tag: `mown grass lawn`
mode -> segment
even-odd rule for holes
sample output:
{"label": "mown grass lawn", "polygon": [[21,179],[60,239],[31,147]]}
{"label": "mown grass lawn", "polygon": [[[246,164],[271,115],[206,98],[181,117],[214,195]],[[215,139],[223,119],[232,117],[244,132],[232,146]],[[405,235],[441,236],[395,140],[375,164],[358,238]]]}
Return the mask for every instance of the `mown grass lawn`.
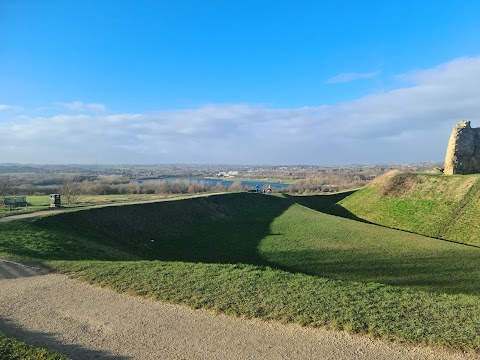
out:
{"label": "mown grass lawn", "polygon": [[310,208],[325,208],[340,198],[315,199],[242,193],[170,202],[102,208],[0,224],[0,255],[40,261],[55,269],[85,280],[120,291],[200,308],[207,308],[229,314],[298,323],[308,326],[326,326],[383,338],[426,343],[480,351],[480,249],[323,214]]}

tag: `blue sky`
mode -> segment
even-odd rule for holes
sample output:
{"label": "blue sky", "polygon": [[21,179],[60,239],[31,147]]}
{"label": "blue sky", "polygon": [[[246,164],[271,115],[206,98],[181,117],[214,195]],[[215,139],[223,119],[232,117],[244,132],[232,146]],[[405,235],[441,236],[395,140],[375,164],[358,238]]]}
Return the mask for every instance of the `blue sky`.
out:
{"label": "blue sky", "polygon": [[332,164],[443,161],[451,127],[462,119],[472,120],[472,126],[480,127],[480,3],[472,1],[78,1],[0,1],[0,162],[44,163],[171,163],[294,164]]}

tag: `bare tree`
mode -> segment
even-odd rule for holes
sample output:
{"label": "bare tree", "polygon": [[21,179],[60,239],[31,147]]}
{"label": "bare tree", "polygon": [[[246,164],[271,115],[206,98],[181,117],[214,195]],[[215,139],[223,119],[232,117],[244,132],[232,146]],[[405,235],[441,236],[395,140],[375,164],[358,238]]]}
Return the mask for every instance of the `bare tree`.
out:
{"label": "bare tree", "polygon": [[78,177],[77,177],[73,175],[67,175],[69,176],[65,176],[61,190],[61,194],[64,198],[67,204],[75,204],[77,201],[81,191],[80,181],[79,181]]}
{"label": "bare tree", "polygon": [[8,176],[0,176],[0,200],[3,200],[3,198],[11,193],[12,189],[12,182],[10,177]]}
{"label": "bare tree", "polygon": [[228,187],[228,191],[231,192],[239,192],[243,190],[241,183],[241,181],[235,181]]}

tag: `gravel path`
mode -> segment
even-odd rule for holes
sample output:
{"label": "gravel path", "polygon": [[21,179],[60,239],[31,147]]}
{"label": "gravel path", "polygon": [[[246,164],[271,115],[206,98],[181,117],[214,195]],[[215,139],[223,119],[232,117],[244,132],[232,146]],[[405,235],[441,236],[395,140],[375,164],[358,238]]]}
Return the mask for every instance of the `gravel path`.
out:
{"label": "gravel path", "polygon": [[0,222],[6,222],[21,219],[35,217],[48,215],[52,215],[54,214],[69,211],[65,208],[63,209],[51,209],[39,211],[28,213],[24,213],[7,216],[0,218]]}
{"label": "gravel path", "polygon": [[473,355],[428,348],[395,344],[323,329],[312,329],[257,320],[249,320],[217,315],[209,311],[195,310],[180,306],[157,302],[117,293],[74,280],[60,274],[50,274],[40,269],[30,268],[10,262],[0,261],[0,330],[8,335],[31,344],[47,348],[75,359],[474,359]]}

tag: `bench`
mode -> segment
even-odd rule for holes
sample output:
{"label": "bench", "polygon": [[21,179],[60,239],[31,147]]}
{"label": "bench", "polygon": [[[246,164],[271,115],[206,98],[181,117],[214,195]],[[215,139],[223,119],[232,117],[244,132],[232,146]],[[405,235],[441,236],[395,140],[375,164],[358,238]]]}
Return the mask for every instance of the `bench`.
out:
{"label": "bench", "polygon": [[4,197],[2,201],[2,205],[6,208],[11,209],[11,208],[28,207],[28,204],[25,196],[18,196],[14,197]]}

